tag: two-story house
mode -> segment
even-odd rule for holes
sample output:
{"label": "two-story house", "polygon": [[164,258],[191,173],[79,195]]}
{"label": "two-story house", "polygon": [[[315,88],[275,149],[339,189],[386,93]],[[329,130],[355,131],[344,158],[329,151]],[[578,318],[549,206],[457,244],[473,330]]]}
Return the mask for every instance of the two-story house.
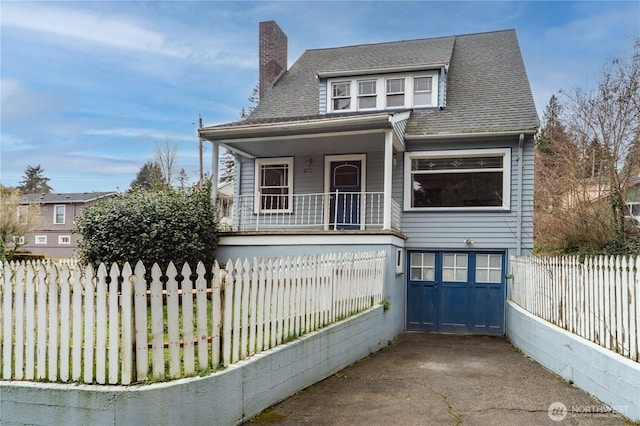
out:
{"label": "two-story house", "polygon": [[75,227],[75,220],[86,206],[93,204],[102,198],[114,196],[117,192],[84,192],[86,193],[28,194],[23,196],[25,203],[40,205],[40,221],[38,227],[30,234],[18,237],[21,241],[21,248],[36,254],[42,254],[49,258],[71,258],[75,256],[75,250],[77,246],[78,235],[74,233]]}
{"label": "two-story house", "polygon": [[220,145],[232,152],[236,159],[234,195],[233,230],[220,238],[217,257],[224,262],[227,258],[371,250],[387,250],[386,290],[401,329],[504,334],[505,283],[510,255],[531,253],[533,242],[533,138],[540,124],[514,30],[342,47],[308,50],[289,68],[287,64],[287,37],[274,21],[259,24],[260,102],[247,120],[199,128],[199,137],[212,142],[215,165]]}

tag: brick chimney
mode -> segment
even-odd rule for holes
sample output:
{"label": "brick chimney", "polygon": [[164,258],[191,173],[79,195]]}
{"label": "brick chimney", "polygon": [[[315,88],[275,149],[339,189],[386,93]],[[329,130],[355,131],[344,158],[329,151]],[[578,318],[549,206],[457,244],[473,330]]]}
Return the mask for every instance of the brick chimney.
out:
{"label": "brick chimney", "polygon": [[261,100],[268,90],[271,89],[277,80],[287,69],[287,37],[274,20],[259,23],[259,95]]}

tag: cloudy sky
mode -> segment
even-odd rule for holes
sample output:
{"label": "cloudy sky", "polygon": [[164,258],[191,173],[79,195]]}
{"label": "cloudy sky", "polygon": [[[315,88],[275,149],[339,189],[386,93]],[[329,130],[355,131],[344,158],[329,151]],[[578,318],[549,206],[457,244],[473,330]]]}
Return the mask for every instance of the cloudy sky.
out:
{"label": "cloudy sky", "polygon": [[113,1],[23,2],[1,0],[0,5],[1,86],[0,157],[0,184],[13,187],[21,181],[26,167],[41,165],[55,192],[73,192],[126,190],[143,164],[154,157],[154,147],[168,140],[178,147],[176,161],[194,183],[199,175],[196,131],[199,115],[207,125],[238,120],[241,109],[251,106],[248,99],[258,79],[258,22],[274,19],[288,36],[290,65],[307,49],[512,29],[516,30],[538,110],[541,114],[551,95],[561,90],[592,87],[607,60],[628,53],[640,32],[640,1],[541,2],[509,1],[471,2],[403,1],[328,1],[230,2],[208,1],[145,2]]}

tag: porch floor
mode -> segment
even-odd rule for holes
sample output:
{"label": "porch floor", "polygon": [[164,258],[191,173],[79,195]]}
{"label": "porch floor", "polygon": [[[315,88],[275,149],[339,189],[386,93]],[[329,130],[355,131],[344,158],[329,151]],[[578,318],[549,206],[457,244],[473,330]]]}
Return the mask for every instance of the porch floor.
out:
{"label": "porch floor", "polygon": [[264,236],[268,235],[287,236],[297,236],[306,235],[310,236],[355,235],[392,235],[406,240],[406,235],[397,230],[388,230],[374,229],[372,230],[270,230],[250,231],[220,232],[218,236],[223,237],[250,236]]}

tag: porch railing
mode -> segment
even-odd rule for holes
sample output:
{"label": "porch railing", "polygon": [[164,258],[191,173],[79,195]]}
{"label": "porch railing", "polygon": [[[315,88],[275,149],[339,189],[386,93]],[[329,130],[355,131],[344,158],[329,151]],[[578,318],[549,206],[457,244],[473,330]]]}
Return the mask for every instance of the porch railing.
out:
{"label": "porch railing", "polygon": [[[376,229],[382,229],[384,224],[384,192],[337,192],[327,193],[295,194],[288,195],[278,194],[258,194],[242,196],[235,199],[232,230],[237,231],[284,230],[288,229],[321,230],[338,230],[351,229],[355,230]],[[400,215],[400,204],[393,199],[391,212],[392,228],[399,229]]]}

